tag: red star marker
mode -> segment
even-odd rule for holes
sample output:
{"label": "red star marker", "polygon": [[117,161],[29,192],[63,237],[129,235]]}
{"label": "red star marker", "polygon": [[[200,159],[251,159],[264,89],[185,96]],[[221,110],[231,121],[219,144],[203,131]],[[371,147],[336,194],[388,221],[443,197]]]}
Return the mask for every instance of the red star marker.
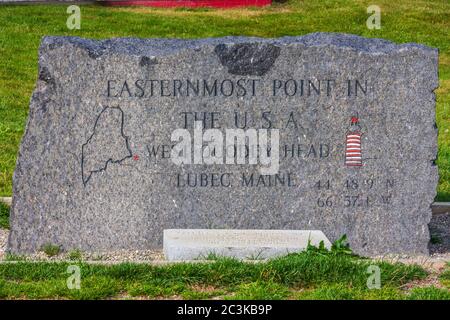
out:
{"label": "red star marker", "polygon": [[352,117],[351,119],[351,123],[354,124],[358,123],[359,120],[358,117]]}
{"label": "red star marker", "polygon": [[133,157],[133,161],[134,159],[135,161],[139,160],[139,157],[136,153]]}

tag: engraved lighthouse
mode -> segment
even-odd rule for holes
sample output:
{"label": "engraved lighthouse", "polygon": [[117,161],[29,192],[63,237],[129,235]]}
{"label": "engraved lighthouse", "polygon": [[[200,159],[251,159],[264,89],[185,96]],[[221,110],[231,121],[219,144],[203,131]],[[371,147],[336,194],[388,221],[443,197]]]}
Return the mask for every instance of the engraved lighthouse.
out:
{"label": "engraved lighthouse", "polygon": [[358,117],[353,116],[351,119],[351,123],[346,134],[345,157],[345,165],[349,167],[358,167],[363,165],[362,160],[362,155],[361,140],[362,132]]}

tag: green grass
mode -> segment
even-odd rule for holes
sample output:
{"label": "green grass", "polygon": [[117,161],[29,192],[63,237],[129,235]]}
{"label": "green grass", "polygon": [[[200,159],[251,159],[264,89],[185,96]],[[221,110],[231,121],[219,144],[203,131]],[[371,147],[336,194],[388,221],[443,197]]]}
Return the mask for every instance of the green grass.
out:
{"label": "green grass", "polygon": [[269,281],[259,281],[255,282],[245,283],[236,287],[234,293],[226,297],[227,299],[240,300],[280,300],[288,298],[291,294],[288,286],[280,284],[275,282]]}
{"label": "green grass", "polygon": [[82,260],[82,251],[76,249],[71,251],[68,254],[68,259],[74,261],[78,261]]}
{"label": "green grass", "polygon": [[440,280],[443,286],[450,290],[450,262],[447,262],[446,270],[440,275]]}
{"label": "green grass", "polygon": [[426,287],[422,288],[416,288],[412,289],[411,293],[407,296],[407,299],[414,300],[450,300],[450,291],[445,289],[442,289],[434,287]]}
{"label": "green grass", "polygon": [[9,206],[5,204],[2,202],[0,202],[0,228],[7,229],[9,229],[9,210],[10,210]]}
{"label": "green grass", "polygon": [[61,251],[59,246],[58,245],[50,244],[52,243],[48,243],[44,245],[43,246],[41,250],[49,257],[52,257],[58,255],[60,252]]}
{"label": "green grass", "polygon": [[[18,148],[27,117],[28,105],[37,74],[37,51],[42,35],[70,35],[93,38],[128,37],[164,37],[193,38],[238,35],[273,37],[304,34],[318,31],[351,33],[369,37],[383,38],[399,43],[416,42],[440,48],[439,74],[441,87],[437,90],[437,122],[439,130],[439,152],[437,161],[440,177],[437,200],[450,202],[450,3],[446,1],[376,1],[382,10],[382,30],[368,30],[365,25],[367,7],[372,1],[291,1],[266,8],[252,8],[235,10],[191,9],[112,8],[82,5],[82,29],[71,31],[66,28],[66,5],[0,6],[0,113],[0,196],[9,196],[12,192],[12,177]],[[381,269],[381,288],[370,290],[366,286],[368,266],[375,262],[345,254],[345,249],[331,254],[318,249],[260,263],[246,263],[228,259],[215,259],[211,263],[179,264],[163,266],[154,266],[141,264],[93,265],[80,262],[80,252],[74,252],[69,255],[81,269],[81,290],[69,290],[66,284],[68,263],[28,262],[22,257],[9,256],[7,260],[20,260],[13,264],[0,263],[0,298],[58,298],[81,299],[122,298],[126,297],[205,299],[216,297],[228,299],[449,299],[450,267],[439,278],[446,290],[433,287],[415,288],[406,293],[401,287],[411,281],[426,278],[426,273],[421,267],[381,262],[376,263]],[[0,227],[8,228],[8,207],[0,203]]]}
{"label": "green grass", "polygon": [[[124,263],[113,265],[89,264],[80,260],[76,262],[28,262],[22,257],[8,257],[14,263],[0,263],[0,299],[104,299],[108,298],[119,299],[143,298],[148,299],[208,299],[217,298],[229,300],[245,300],[249,299],[268,300],[294,299],[305,300],[315,299],[324,300],[352,300],[359,299],[398,300],[413,299],[450,300],[450,288],[444,289],[433,287],[414,288],[409,291],[402,290],[412,281],[417,282],[426,278],[428,274],[424,269],[416,265],[375,261],[354,256],[349,250],[344,237],[333,245],[331,252],[322,247],[308,246],[306,251],[258,263],[244,262],[228,258],[210,257],[210,262],[168,264],[160,266],[145,264]],[[371,289],[367,288],[368,267],[375,265],[380,268],[381,284],[380,289]],[[81,273],[80,289],[67,289],[68,277],[72,275],[67,268],[74,265],[78,266]],[[444,286],[450,275],[450,262],[447,270],[441,274],[441,281]]]}
{"label": "green grass", "polygon": [[305,34],[318,31],[351,33],[369,37],[385,38],[398,43],[416,42],[439,48],[440,52],[439,74],[441,87],[437,91],[437,122],[439,129],[439,153],[437,161],[440,177],[437,200],[450,201],[450,4],[447,0],[431,1],[427,0],[409,1],[398,1],[380,0],[376,2],[382,9],[382,30],[367,30],[365,23],[367,17],[366,8],[374,1],[337,0],[333,1],[289,1],[284,4],[276,4],[267,8],[253,8],[233,10],[222,10],[204,9],[200,10],[104,7],[88,5],[81,5],[82,21],[80,30],[69,31],[66,27],[66,5],[0,6],[0,95],[0,195],[7,196],[12,193],[12,174],[14,169],[17,151],[24,128],[28,110],[28,104],[37,74],[37,50],[41,37],[45,35],[70,35],[94,38],[127,37],[169,37],[186,38],[217,37],[231,35],[240,35],[270,37]]}
{"label": "green grass", "polygon": [[[126,298],[165,298],[208,299],[216,297],[227,299],[359,299],[364,298],[407,299],[409,295],[401,291],[400,287],[411,281],[425,278],[427,274],[421,267],[413,265],[382,263],[356,257],[348,254],[314,249],[310,248],[305,252],[294,254],[260,263],[251,263],[222,258],[206,263],[183,263],[160,266],[126,263],[111,265],[89,264],[81,262],[76,263],[81,269],[81,290],[68,290],[66,283],[68,277],[67,268],[71,263],[32,262],[22,261],[0,264],[0,297],[9,299],[26,298],[38,299],[47,298],[83,299]],[[377,264],[381,270],[381,290],[369,290],[366,285],[368,265]],[[445,293],[430,291],[417,293],[413,298],[419,295],[445,298]]]}
{"label": "green grass", "polygon": [[314,290],[306,290],[301,292],[296,295],[296,299],[303,300],[397,300],[406,299],[408,295],[401,292],[400,288],[386,287],[378,289],[368,290],[363,290],[351,287],[350,285],[335,284],[333,285],[324,285]]}

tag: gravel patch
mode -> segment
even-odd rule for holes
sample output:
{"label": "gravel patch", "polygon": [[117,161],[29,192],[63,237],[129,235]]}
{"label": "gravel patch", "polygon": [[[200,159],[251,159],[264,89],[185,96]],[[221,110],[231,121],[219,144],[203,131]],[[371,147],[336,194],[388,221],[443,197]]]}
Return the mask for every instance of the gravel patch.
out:
{"label": "gravel patch", "polygon": [[[80,253],[81,257],[81,260],[85,261],[96,262],[103,262],[107,263],[112,262],[151,262],[164,260],[164,256],[162,250],[118,250],[120,251],[102,252],[98,252],[92,253],[86,252]],[[37,252],[27,256],[27,260],[40,261],[58,261],[79,260],[76,258],[71,257],[71,252],[62,253],[51,257],[47,256],[44,252]]]}
{"label": "gravel patch", "polygon": [[[376,257],[376,259],[381,259],[392,262],[400,262],[410,264],[417,264],[429,270],[440,272],[445,269],[447,263],[450,262],[450,213],[434,215],[430,224],[430,231],[432,238],[429,246],[430,252],[430,256],[391,255]],[[84,261],[104,263],[131,262],[166,263],[162,250],[118,250],[120,251],[94,253],[80,252],[81,258]],[[62,253],[52,257],[48,257],[43,251],[26,256],[26,260],[39,261],[64,261],[71,260],[70,258],[73,254],[73,252]],[[9,231],[4,229],[0,229],[0,260],[4,260]]]}
{"label": "gravel patch", "polygon": [[[81,258],[83,261],[112,263],[117,262],[156,262],[165,260],[162,250],[118,250],[120,251],[94,253],[80,252]],[[26,260],[33,261],[60,261],[77,260],[70,257],[73,255],[73,251],[63,253],[50,257],[43,252],[38,252],[25,256]],[[6,256],[6,252],[9,230],[0,229],[0,261],[5,260]]]}
{"label": "gravel patch", "polygon": [[420,280],[415,280],[407,283],[400,288],[408,292],[415,288],[419,288],[432,287],[430,286],[436,287],[442,289],[448,289],[442,283],[439,278],[439,273],[434,272],[424,279]]}
{"label": "gravel patch", "polygon": [[450,253],[450,213],[434,215],[429,225],[430,232],[431,238],[429,249],[431,254],[441,254]]}
{"label": "gravel patch", "polygon": [[9,234],[8,230],[2,229],[0,229],[0,260],[3,260],[3,256],[4,257],[7,244],[8,238],[8,234]]}

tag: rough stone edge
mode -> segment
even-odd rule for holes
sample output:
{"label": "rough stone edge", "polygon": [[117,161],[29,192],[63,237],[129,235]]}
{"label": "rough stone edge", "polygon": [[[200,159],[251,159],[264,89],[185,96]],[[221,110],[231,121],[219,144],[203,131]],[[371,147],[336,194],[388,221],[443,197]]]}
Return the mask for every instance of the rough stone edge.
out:
{"label": "rough stone edge", "polygon": [[64,45],[71,45],[86,50],[92,58],[97,58],[105,53],[116,53],[136,55],[152,55],[157,56],[184,50],[189,49],[198,49],[202,46],[209,45],[228,44],[257,43],[279,45],[299,44],[308,47],[331,46],[342,48],[346,48],[373,54],[387,54],[404,50],[412,49],[416,49],[426,53],[437,53],[438,49],[415,43],[411,43],[397,44],[388,40],[377,38],[365,38],[357,35],[341,33],[329,33],[319,32],[317,33],[312,33],[301,36],[288,36],[277,38],[271,38],[232,36],[217,38],[187,39],[171,38],[113,38],[102,40],[98,40],[68,36],[44,36],[41,41],[40,52],[50,49],[51,50]]}

